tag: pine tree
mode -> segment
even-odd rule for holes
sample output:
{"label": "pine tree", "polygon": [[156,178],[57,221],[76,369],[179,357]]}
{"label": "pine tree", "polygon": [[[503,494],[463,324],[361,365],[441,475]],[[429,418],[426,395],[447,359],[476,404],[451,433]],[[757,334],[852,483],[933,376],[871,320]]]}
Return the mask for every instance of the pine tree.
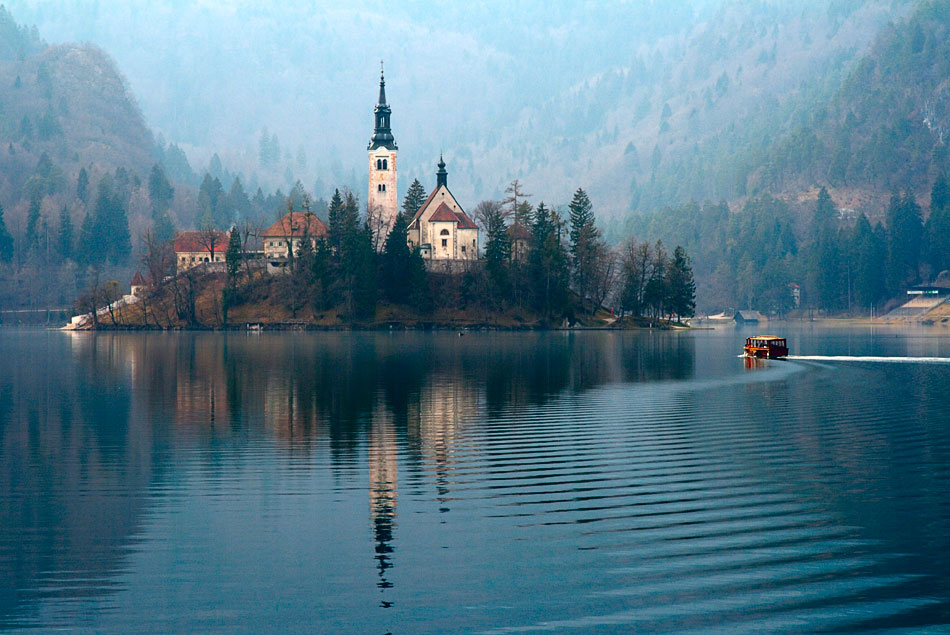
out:
{"label": "pine tree", "polygon": [[8,231],[3,217],[4,211],[1,204],[0,207],[0,262],[8,263],[12,260],[14,252],[14,242],[12,237]]}
{"label": "pine tree", "polygon": [[236,284],[242,257],[242,250],[241,246],[240,233],[235,227],[230,232],[228,246],[225,256],[228,279],[228,284],[233,288]]}
{"label": "pine tree", "polygon": [[934,278],[943,271],[950,269],[950,184],[948,184],[946,175],[940,175],[932,187],[930,213],[923,229],[923,237],[922,254],[924,259],[931,268],[931,274]]}
{"label": "pine tree", "polygon": [[77,197],[82,201],[84,205],[88,205],[89,199],[89,177],[86,170],[83,166],[79,172],[77,180],[77,188],[76,186]]}
{"label": "pine tree", "polygon": [[394,303],[408,303],[410,296],[410,265],[411,253],[407,243],[408,220],[404,213],[400,213],[395,217],[392,229],[387,237],[381,259],[380,277],[382,290],[388,300]]}
{"label": "pine tree", "polygon": [[570,226],[570,252],[572,256],[574,276],[577,292],[582,302],[586,301],[590,293],[591,287],[596,275],[597,259],[599,252],[600,233],[596,226],[591,202],[582,188],[577,189],[569,206],[570,214],[569,218]]}
{"label": "pine tree", "polygon": [[405,196],[402,208],[403,213],[411,220],[415,214],[424,203],[427,197],[425,189],[417,179],[414,179],[412,183],[409,187]]}
{"label": "pine tree", "polygon": [[813,301],[818,307],[831,311],[841,308],[843,282],[842,261],[844,255],[838,244],[837,217],[835,206],[825,187],[821,187],[818,197],[815,211],[812,221],[811,277],[810,286],[814,294]]}
{"label": "pine tree", "polygon": [[921,211],[912,194],[907,193],[903,196],[893,195],[886,215],[888,224],[887,278],[889,291],[894,295],[908,285],[916,283],[919,277],[919,258],[922,233]]}
{"label": "pine tree", "polygon": [[94,232],[96,245],[101,250],[102,258],[108,259],[115,264],[125,264],[131,252],[131,243],[126,210],[113,187],[113,183],[109,175],[105,175],[99,182],[95,210],[95,219]]}
{"label": "pine tree", "polygon": [[567,256],[562,245],[560,234],[562,221],[555,211],[546,208],[542,201],[535,210],[534,222],[532,226],[532,243],[529,255],[529,268],[530,278],[535,281],[534,292],[534,307],[548,318],[566,306],[568,278]]}
{"label": "pine tree", "polygon": [[73,259],[74,230],[71,218],[65,205],[60,212],[60,222],[58,246],[58,250],[60,255],[63,260]]}
{"label": "pine tree", "polygon": [[344,235],[342,223],[343,219],[343,199],[338,188],[336,189],[331,199],[328,214],[328,241],[331,251],[336,258],[340,258],[342,250]]}
{"label": "pine tree", "polygon": [[27,249],[31,250],[36,248],[38,244],[39,238],[37,233],[41,214],[41,204],[40,197],[34,194],[31,198],[27,219],[27,224],[25,236],[25,240]]}
{"label": "pine tree", "polygon": [[677,316],[678,321],[685,317],[690,317],[694,314],[695,304],[695,284],[689,257],[681,246],[677,246],[674,251],[673,257],[667,268],[667,282],[668,310]]}
{"label": "pine tree", "polygon": [[871,308],[884,296],[886,289],[883,263],[886,261],[886,247],[882,237],[873,230],[866,216],[862,213],[851,232],[850,245],[852,268],[852,281],[855,302],[858,306]]}
{"label": "pine tree", "polygon": [[511,245],[507,232],[503,213],[501,207],[493,206],[489,210],[484,220],[486,236],[485,255],[485,265],[491,290],[491,295],[497,305],[501,304],[500,300],[506,296],[508,288],[508,270],[511,254]]}
{"label": "pine tree", "polygon": [[168,180],[161,166],[156,163],[152,168],[149,176],[148,185],[149,197],[152,203],[153,209],[153,214],[164,212],[169,208],[174,196],[174,188]]}

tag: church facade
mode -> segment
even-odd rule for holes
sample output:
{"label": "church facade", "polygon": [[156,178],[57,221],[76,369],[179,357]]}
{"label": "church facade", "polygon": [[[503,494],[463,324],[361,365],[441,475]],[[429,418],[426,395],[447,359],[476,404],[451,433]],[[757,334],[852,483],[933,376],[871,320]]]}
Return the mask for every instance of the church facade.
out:
{"label": "church facade", "polygon": [[447,173],[444,160],[440,157],[435,188],[410,221],[407,238],[410,249],[419,248],[424,259],[433,260],[450,260],[469,261],[478,259],[478,227],[467,214],[447,186]]}
{"label": "church facade", "polygon": [[[408,229],[407,241],[410,249],[419,249],[424,259],[432,261],[458,261],[463,263],[478,260],[478,227],[468,215],[448,188],[446,164],[440,155],[436,177],[436,187],[423,204],[412,216]],[[397,188],[397,158],[398,150],[391,128],[391,109],[386,100],[384,75],[381,68],[378,102],[374,111],[375,128],[368,147],[369,163],[369,175],[368,209],[378,220],[379,231],[387,235],[399,210],[399,202]]]}

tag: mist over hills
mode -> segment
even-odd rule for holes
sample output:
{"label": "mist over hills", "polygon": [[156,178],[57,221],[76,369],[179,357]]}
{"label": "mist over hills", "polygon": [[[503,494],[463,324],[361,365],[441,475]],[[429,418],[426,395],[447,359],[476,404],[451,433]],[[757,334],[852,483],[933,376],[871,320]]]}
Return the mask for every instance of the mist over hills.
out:
{"label": "mist over hills", "polygon": [[[151,126],[168,140],[182,144],[196,168],[206,166],[216,151],[227,169],[244,174],[246,182],[287,189],[298,178],[316,190],[345,182],[361,192],[364,186],[364,146],[370,130],[379,58],[387,60],[387,85],[404,176],[429,182],[437,153],[446,152],[454,187],[466,199],[497,197],[512,178],[520,178],[535,195],[562,203],[576,185],[586,185],[604,215],[615,216],[685,200],[741,196],[743,176],[755,188],[761,150],[805,119],[821,101],[830,98],[888,21],[899,20],[915,6],[911,1],[704,2],[629,2],[595,7],[573,3],[519,3],[500,12],[495,5],[367,2],[348,8],[306,8],[276,4],[243,6],[239,3],[113,3],[43,0],[11,6],[19,20],[36,25],[50,41],[92,41],[109,51],[125,74]],[[263,128],[280,140],[281,158],[275,165],[261,166],[258,146]]]}

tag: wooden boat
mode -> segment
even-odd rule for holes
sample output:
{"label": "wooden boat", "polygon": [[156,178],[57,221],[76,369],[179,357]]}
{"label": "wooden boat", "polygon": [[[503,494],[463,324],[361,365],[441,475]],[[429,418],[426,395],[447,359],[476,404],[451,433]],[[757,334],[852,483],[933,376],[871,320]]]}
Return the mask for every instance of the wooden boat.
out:
{"label": "wooden boat", "polygon": [[781,359],[787,357],[788,351],[786,339],[775,336],[765,335],[761,335],[747,338],[746,343],[744,347],[745,355],[749,357],[773,359]]}

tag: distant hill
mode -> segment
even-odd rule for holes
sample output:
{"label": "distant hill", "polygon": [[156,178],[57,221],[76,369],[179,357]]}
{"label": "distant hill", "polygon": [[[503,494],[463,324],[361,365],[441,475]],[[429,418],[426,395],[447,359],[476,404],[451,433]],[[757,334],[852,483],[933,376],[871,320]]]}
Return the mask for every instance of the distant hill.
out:
{"label": "distant hill", "polygon": [[123,167],[145,179],[152,164],[153,138],[124,80],[107,54],[91,44],[47,46],[34,30],[18,26],[5,8],[0,7],[0,202],[9,207],[22,198],[24,186],[44,152],[63,175],[63,183],[75,184],[76,174],[83,165],[94,174]]}
{"label": "distant hill", "polygon": [[808,121],[766,150],[750,178],[760,189],[797,192],[814,184],[828,185],[843,202],[861,206],[861,196],[877,195],[883,209],[888,192],[906,189],[918,195],[927,206],[930,187],[939,172],[950,169],[950,0],[927,0],[907,19],[884,28],[869,51],[859,62],[827,105],[818,105]]}

